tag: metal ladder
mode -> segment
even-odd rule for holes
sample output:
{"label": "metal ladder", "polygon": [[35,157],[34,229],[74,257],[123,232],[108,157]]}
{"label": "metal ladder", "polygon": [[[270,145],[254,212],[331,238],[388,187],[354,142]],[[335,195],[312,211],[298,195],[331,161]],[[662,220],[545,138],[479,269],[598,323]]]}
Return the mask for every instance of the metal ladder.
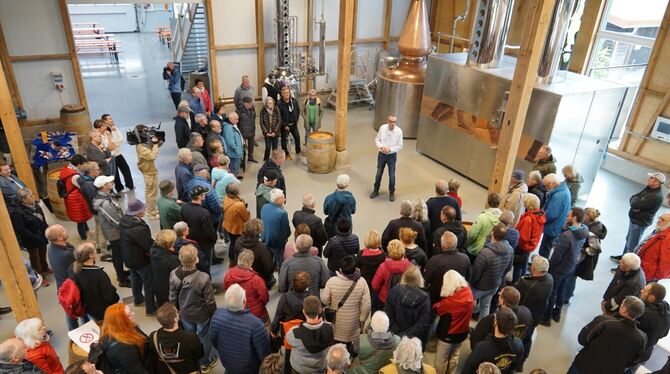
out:
{"label": "metal ladder", "polygon": [[[350,62],[351,64],[351,69],[354,73],[350,76],[348,94],[348,105],[353,104],[368,103],[371,110],[375,105],[375,100],[369,88],[371,83],[366,82],[367,76],[367,65],[366,60],[369,59],[369,51],[366,49],[361,49],[359,50],[352,50]],[[334,88],[329,95],[326,101],[327,105],[334,109],[336,108],[336,88]]]}

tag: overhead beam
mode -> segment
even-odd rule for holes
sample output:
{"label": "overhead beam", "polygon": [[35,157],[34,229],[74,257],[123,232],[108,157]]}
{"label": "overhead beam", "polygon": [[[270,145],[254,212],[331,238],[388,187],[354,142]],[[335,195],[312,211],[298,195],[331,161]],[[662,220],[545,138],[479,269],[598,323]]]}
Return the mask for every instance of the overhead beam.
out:
{"label": "overhead beam", "polygon": [[84,87],[83,79],[74,40],[71,22],[66,0],[59,0],[59,7],[67,43],[75,81],[79,98],[80,104],[89,110]]}
{"label": "overhead beam", "polygon": [[[255,5],[255,14],[256,32],[257,58],[257,68],[258,84],[257,88],[259,93],[264,83],[266,71],[265,62],[264,22],[263,0],[256,0]],[[311,0],[307,3],[311,4]],[[310,23],[308,20],[308,26]]]}
{"label": "overhead beam", "polygon": [[572,54],[570,58],[569,70],[579,74],[585,74],[588,67],[591,56],[593,50],[597,32],[599,27],[604,7],[606,0],[587,0],[584,7],[579,30],[577,34]]}
{"label": "overhead beam", "polygon": [[339,19],[339,28],[338,33],[339,37],[338,50],[338,62],[336,92],[336,151],[341,152],[346,150],[346,139],[350,72],[350,62],[353,38],[354,12],[355,0],[340,0]]}
{"label": "overhead beam", "polygon": [[500,132],[493,171],[489,185],[489,192],[503,194],[507,191],[509,178],[513,170],[532,92],[537,78],[537,71],[553,10],[556,0],[530,0],[531,4],[529,24],[524,28],[520,49],[514,73],[508,100]]}
{"label": "overhead beam", "polygon": [[209,64],[209,69],[211,77],[211,82],[212,94],[214,98],[219,98],[218,79],[218,75],[216,59],[216,53],[214,36],[213,23],[213,19],[212,0],[204,0],[205,11],[207,19],[208,45],[210,59]]}
{"label": "overhead beam", "polygon": [[11,98],[14,106],[23,109],[23,106],[19,90],[14,73],[12,65],[10,59],[9,53],[4,35],[1,23],[0,25],[0,61],[4,67],[6,78],[8,85]]}
{"label": "overhead beam", "polygon": [[58,60],[66,60],[70,59],[70,53],[64,53],[62,54],[50,54],[28,55],[10,56],[9,59],[12,62],[29,62],[35,61]]}
{"label": "overhead beam", "polygon": [[[384,21],[383,38],[383,48],[388,50],[389,46],[390,36],[391,20],[393,9],[393,0],[386,0],[385,3]],[[432,1],[435,3],[438,1]]]}

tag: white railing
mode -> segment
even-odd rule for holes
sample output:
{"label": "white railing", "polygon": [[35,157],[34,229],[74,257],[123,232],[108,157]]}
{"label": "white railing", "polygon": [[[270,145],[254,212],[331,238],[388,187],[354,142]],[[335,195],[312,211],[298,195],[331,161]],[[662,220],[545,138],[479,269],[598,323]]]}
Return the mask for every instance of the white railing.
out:
{"label": "white railing", "polygon": [[178,8],[176,21],[175,28],[172,33],[173,35],[173,57],[174,61],[181,61],[184,51],[186,47],[193,23],[199,4],[195,3],[182,3]]}

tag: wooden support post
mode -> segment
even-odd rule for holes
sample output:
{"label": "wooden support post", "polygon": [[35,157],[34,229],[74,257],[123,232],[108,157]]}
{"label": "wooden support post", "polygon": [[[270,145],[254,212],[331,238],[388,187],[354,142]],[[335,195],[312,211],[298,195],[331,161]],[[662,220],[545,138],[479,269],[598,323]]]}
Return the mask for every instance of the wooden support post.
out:
{"label": "wooden support post", "polygon": [[552,14],[556,0],[531,0],[530,19],[530,24],[524,29],[521,46],[518,57],[500,133],[492,176],[489,185],[489,191],[503,194],[507,191],[509,178],[513,170],[532,92],[537,78],[537,71]]}
{"label": "wooden support post", "polygon": [[585,4],[580,26],[573,49],[572,55],[570,59],[569,70],[579,74],[585,74],[588,67],[593,49],[596,36],[600,23],[605,3],[605,0],[587,0]]}
{"label": "wooden support post", "polygon": [[[306,29],[307,41],[306,39],[307,47],[307,58],[309,62],[312,58],[313,54],[312,46],[313,42],[313,37],[314,23],[312,18],[313,12],[313,0],[307,0],[306,18]],[[308,93],[313,87],[313,80],[311,75],[308,75],[305,81],[305,88]]]}
{"label": "wooden support post", "polygon": [[9,53],[3,31],[2,30],[2,25],[0,25],[0,61],[4,68],[6,79],[8,83],[10,95],[14,106],[23,109],[23,106],[18,87],[11,62]]}
{"label": "wooden support post", "polygon": [[59,0],[60,11],[69,52],[72,65],[75,82],[80,102],[80,104],[88,110],[89,109],[85,93],[83,79],[77,53],[76,52],[71,22],[66,0]]}
{"label": "wooden support post", "polygon": [[266,77],[265,60],[265,51],[264,28],[264,21],[263,0],[256,0],[255,4],[256,26],[257,59],[257,69],[258,81],[257,92],[260,93]]}
{"label": "wooden support post", "polygon": [[340,0],[339,19],[338,67],[337,73],[336,94],[336,150],[339,152],[346,151],[346,141],[348,102],[351,61],[351,50],[353,38],[354,10],[354,0]]}
{"label": "wooden support post", "polygon": [[384,49],[388,49],[389,47],[390,32],[391,20],[393,9],[393,0],[386,0],[385,3],[384,21],[383,38],[384,38],[383,47]]}
{"label": "wooden support post", "polygon": [[213,19],[212,0],[204,0],[205,12],[207,24],[209,59],[209,66],[211,82],[211,93],[215,103],[219,99],[218,74],[216,60],[216,55],[213,25]]}
{"label": "wooden support post", "polygon": [[357,26],[358,6],[358,0],[354,0],[353,5],[353,13],[352,18],[353,22],[352,27],[352,44],[355,44],[357,31]]}

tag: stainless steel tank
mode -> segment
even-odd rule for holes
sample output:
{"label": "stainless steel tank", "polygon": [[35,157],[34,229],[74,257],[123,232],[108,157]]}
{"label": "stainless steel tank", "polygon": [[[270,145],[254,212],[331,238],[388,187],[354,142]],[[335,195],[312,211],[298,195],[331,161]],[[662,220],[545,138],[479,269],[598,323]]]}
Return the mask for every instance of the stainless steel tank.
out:
{"label": "stainless steel tank", "polygon": [[538,70],[538,80],[542,83],[552,83],[556,77],[569,28],[571,18],[578,0],[558,0],[555,5],[549,30]]}
{"label": "stainless steel tank", "polygon": [[514,0],[479,0],[477,4],[472,33],[470,48],[468,52],[467,64],[470,66],[476,66],[484,68],[491,68],[498,67],[504,51],[505,45],[509,30]]}

